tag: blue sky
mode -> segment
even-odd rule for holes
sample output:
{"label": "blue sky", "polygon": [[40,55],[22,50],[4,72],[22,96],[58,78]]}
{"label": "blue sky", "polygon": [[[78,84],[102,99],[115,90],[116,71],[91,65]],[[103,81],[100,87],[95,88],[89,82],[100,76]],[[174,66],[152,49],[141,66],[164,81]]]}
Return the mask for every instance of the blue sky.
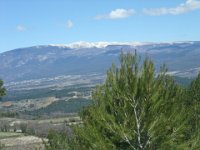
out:
{"label": "blue sky", "polygon": [[170,1],[162,0],[84,0],[0,0],[0,52],[22,47],[51,44],[65,44],[79,41],[96,42],[100,41],[117,42],[154,42],[187,41],[200,40],[200,0],[172,0]]}

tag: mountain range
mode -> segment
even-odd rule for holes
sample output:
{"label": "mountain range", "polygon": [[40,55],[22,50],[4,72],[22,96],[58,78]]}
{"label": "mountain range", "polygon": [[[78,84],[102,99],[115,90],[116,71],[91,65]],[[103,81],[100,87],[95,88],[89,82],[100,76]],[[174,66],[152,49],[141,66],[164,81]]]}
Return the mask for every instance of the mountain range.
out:
{"label": "mountain range", "polygon": [[126,52],[130,51],[134,52],[136,50],[143,58],[146,56],[150,57],[155,63],[157,71],[161,65],[165,63],[169,69],[168,73],[174,75],[182,77],[193,77],[197,75],[200,70],[200,41],[185,41],[187,42],[144,43],[139,43],[129,42],[125,43],[111,42],[98,42],[94,43],[84,42],[79,42],[66,45],[44,45],[21,48],[16,49],[1,53],[0,54],[0,78],[4,80],[6,84],[17,82],[27,81],[32,80],[36,80],[48,78],[54,78],[59,76],[74,75],[81,75],[100,74],[105,75],[106,71],[111,65],[113,62],[118,64],[119,55],[122,51]]}

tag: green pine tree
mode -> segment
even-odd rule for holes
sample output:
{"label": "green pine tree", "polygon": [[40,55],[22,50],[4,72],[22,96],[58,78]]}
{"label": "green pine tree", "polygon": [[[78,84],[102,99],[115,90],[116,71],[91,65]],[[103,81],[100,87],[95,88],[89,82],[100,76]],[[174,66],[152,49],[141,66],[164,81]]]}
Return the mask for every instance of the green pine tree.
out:
{"label": "green pine tree", "polygon": [[189,142],[187,142],[190,146],[191,149],[200,149],[200,113],[200,73],[195,80],[191,83],[188,89],[186,89],[186,93],[184,98],[182,99],[185,99],[185,106],[187,110],[187,125],[188,129],[189,129],[187,133],[187,137]]}
{"label": "green pine tree", "polygon": [[200,147],[199,117],[200,111],[199,103],[200,97],[200,75],[192,83],[189,89],[184,89],[175,83],[173,79],[165,73],[167,70],[165,66],[161,67],[160,72],[156,74],[153,62],[147,57],[142,63],[139,57],[135,51],[135,53],[121,54],[120,59],[120,66],[113,65],[108,71],[106,80],[102,85],[98,85],[92,94],[93,104],[82,111],[80,115],[84,123],[74,127],[73,136],[69,137],[57,134],[50,134],[49,149],[60,148],[68,150],[75,150],[79,149],[86,150],[152,150],[177,150],[199,149]]}
{"label": "green pine tree", "polygon": [[114,64],[107,74],[107,78],[104,84],[100,86],[97,86],[93,94],[94,105],[91,106],[84,111],[81,116],[84,123],[82,128],[79,127],[75,129],[77,137],[78,143],[85,146],[86,149],[131,149],[135,150],[156,149],[176,149],[177,145],[181,145],[185,137],[184,131],[186,130],[185,123],[185,110],[182,106],[182,102],[180,98],[182,91],[180,87],[175,84],[171,77],[167,76],[165,67],[163,67],[158,75],[156,75],[153,63],[149,58],[146,58],[142,65],[136,52],[135,54],[127,53],[129,54],[121,54],[120,59],[121,66],[118,68]]}

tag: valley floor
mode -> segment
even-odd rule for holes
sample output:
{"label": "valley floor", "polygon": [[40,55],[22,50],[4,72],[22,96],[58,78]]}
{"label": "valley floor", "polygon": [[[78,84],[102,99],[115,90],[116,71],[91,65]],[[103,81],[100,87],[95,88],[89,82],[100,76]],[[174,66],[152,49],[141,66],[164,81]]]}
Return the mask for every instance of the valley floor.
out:
{"label": "valley floor", "polygon": [[71,132],[70,126],[74,124],[80,124],[81,122],[80,118],[77,114],[72,116],[61,117],[44,119],[29,120],[25,119],[9,118],[0,118],[0,149],[5,150],[35,150],[35,149],[39,150],[43,150],[44,148],[44,142],[48,140],[46,138],[48,134],[48,133],[51,129],[55,130],[59,132],[65,132],[66,134],[70,134]]}

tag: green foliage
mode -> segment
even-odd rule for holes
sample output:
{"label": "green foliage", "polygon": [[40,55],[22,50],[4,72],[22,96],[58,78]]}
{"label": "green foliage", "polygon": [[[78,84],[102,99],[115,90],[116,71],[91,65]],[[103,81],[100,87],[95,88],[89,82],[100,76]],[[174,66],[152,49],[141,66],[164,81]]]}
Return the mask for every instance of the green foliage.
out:
{"label": "green foliage", "polygon": [[63,100],[58,101],[54,102],[46,107],[38,109],[39,110],[29,111],[24,112],[25,114],[34,115],[34,116],[37,115],[52,115],[52,114],[57,112],[66,113],[76,113],[83,109],[82,108],[91,104],[92,102],[91,100],[82,98],[78,98],[74,99],[71,99],[67,101]]}
{"label": "green foliage", "polygon": [[188,114],[187,112],[188,117],[187,115],[188,120],[187,125],[189,129],[188,134],[189,142],[192,150],[193,149],[200,149],[200,114],[200,73],[194,81],[193,80],[189,87],[186,91],[186,93],[184,97],[185,99],[185,104]]}
{"label": "green foliage", "polygon": [[82,117],[85,127],[77,129],[78,133],[81,138],[89,148],[94,149],[156,149],[175,148],[176,145],[180,143],[184,137],[184,132],[185,127],[183,123],[185,110],[181,106],[180,96],[182,91],[174,82],[171,77],[167,76],[165,67],[161,68],[161,71],[157,77],[156,76],[153,63],[150,59],[146,59],[143,64],[140,64],[139,58],[135,52],[135,55],[129,54],[122,54],[120,58],[121,65],[118,69],[114,64],[108,72],[106,82],[101,86],[97,87],[93,94],[94,105],[84,111]]}
{"label": "green foliage", "polygon": [[11,112],[7,111],[3,112],[5,111],[0,111],[0,118],[3,117],[13,118],[19,116],[18,112]]}
{"label": "green foliage", "polygon": [[6,91],[4,87],[3,86],[3,82],[4,81],[0,80],[0,98],[6,94]]}
{"label": "green foliage", "polygon": [[27,124],[26,123],[22,123],[20,124],[20,128],[22,132],[22,133],[26,133],[27,129]]}
{"label": "green foliage", "polygon": [[50,130],[49,133],[48,137],[47,137],[49,141],[47,142],[49,143],[44,142],[45,146],[45,149],[48,150],[74,150],[72,149],[76,150],[75,148],[76,146],[74,142],[73,144],[73,138],[70,139],[66,134],[62,133],[58,133],[52,130]]}
{"label": "green foliage", "polygon": [[40,90],[42,89],[34,89],[26,90],[28,89],[22,90],[17,90],[7,91],[7,95],[3,97],[3,100],[6,101],[14,101],[26,99],[37,99],[47,97],[54,97],[58,98],[67,97],[71,97],[73,96],[71,92],[77,91],[82,93],[91,91],[92,87],[84,87],[84,85],[80,85],[82,84],[74,86],[69,86],[65,87],[62,89],[42,88],[44,89]]}
{"label": "green foliage", "polygon": [[4,150],[2,149],[6,146],[0,143],[0,150]]}
{"label": "green foliage", "polygon": [[[93,104],[82,111],[81,116],[83,123],[84,124],[74,127],[74,135],[73,139],[67,138],[68,145],[61,148],[65,149],[73,149],[73,144],[82,149],[99,150],[115,149],[152,150],[185,149],[198,149],[199,133],[199,122],[200,76],[193,82],[188,90],[185,90],[175,83],[172,77],[166,75],[167,69],[163,66],[158,74],[155,73],[154,64],[149,58],[146,58],[143,63],[140,62],[140,58],[137,53],[133,54],[129,53],[125,54],[122,53],[120,57],[120,67],[116,67],[114,64],[107,72],[107,78],[104,84],[97,86],[93,93]],[[55,142],[63,142],[60,137]]]}

